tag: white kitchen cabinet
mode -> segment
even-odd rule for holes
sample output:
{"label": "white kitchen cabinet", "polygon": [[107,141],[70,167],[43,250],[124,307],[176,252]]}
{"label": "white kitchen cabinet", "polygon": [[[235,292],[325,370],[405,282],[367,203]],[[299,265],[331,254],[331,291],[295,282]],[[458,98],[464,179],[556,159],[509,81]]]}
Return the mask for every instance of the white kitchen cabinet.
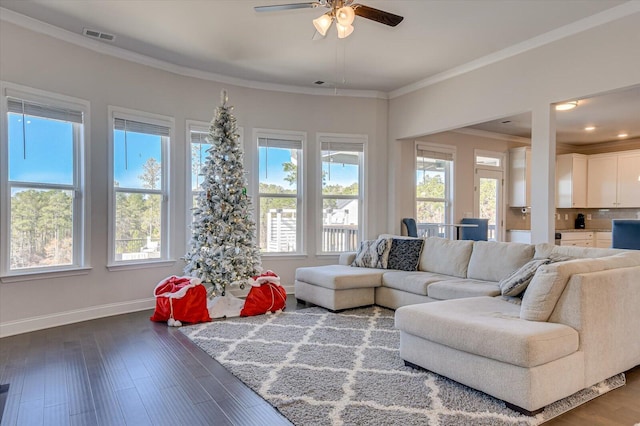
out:
{"label": "white kitchen cabinet", "polygon": [[587,202],[587,207],[594,208],[627,208],[640,207],[640,151],[628,151],[617,153],[591,155],[588,159]]}
{"label": "white kitchen cabinet", "polygon": [[617,193],[617,203],[616,207],[625,208],[640,207],[640,152],[632,153],[620,153],[618,156],[618,163],[617,174],[618,178]]}
{"label": "white kitchen cabinet", "polygon": [[585,208],[587,205],[587,156],[579,154],[565,154],[556,156],[556,208]]}
{"label": "white kitchen cabinet", "polygon": [[560,246],[565,246],[594,247],[594,232],[561,232],[561,239]]}
{"label": "white kitchen cabinet", "polygon": [[613,207],[617,207],[617,180],[618,158],[617,154],[604,154],[602,155],[593,155],[588,157],[587,202],[587,207],[594,208]]}
{"label": "white kitchen cabinet", "polygon": [[612,242],[612,232],[595,232],[595,247],[600,248],[611,248]]}
{"label": "white kitchen cabinet", "polygon": [[509,206],[514,207],[526,207],[531,206],[531,190],[530,186],[531,178],[531,149],[528,147],[515,148],[510,150],[509,155]]}
{"label": "white kitchen cabinet", "polygon": [[525,230],[508,230],[507,233],[507,242],[514,242],[531,244],[531,231]]}

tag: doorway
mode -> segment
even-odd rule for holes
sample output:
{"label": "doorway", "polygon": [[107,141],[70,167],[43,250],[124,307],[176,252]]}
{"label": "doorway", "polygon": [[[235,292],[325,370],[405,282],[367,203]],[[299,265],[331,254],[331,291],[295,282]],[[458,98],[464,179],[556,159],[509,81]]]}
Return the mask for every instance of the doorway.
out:
{"label": "doorway", "polygon": [[504,225],[503,216],[503,201],[504,173],[503,169],[504,159],[503,155],[499,153],[491,153],[494,155],[487,155],[487,153],[476,153],[476,161],[474,191],[474,217],[488,219],[488,241],[503,241],[503,229]]}

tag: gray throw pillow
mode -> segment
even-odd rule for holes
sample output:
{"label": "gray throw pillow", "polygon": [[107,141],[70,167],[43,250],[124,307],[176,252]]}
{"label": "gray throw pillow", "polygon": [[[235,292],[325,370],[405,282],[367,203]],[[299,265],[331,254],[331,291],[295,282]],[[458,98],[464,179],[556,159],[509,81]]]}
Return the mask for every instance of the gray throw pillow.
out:
{"label": "gray throw pillow", "polygon": [[416,271],[420,258],[424,243],[424,239],[398,239],[394,238],[392,242],[389,254],[387,268],[406,271]]}
{"label": "gray throw pillow", "polygon": [[366,240],[361,242],[355,258],[351,265],[356,267],[377,268],[386,269],[388,260],[389,252],[391,248],[392,238],[380,238],[376,240]]}
{"label": "gray throw pillow", "polygon": [[504,296],[517,296],[524,292],[526,288],[529,284],[540,266],[550,263],[550,259],[533,259],[525,264],[521,267],[499,282],[499,286],[501,290],[501,294]]}

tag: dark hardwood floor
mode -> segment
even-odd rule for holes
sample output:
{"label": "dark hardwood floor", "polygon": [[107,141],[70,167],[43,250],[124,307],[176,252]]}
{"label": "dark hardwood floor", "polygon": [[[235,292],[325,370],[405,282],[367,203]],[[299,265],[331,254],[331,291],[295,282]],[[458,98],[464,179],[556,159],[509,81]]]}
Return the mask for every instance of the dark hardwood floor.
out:
{"label": "dark hardwood floor", "polygon": [[[10,383],[1,425],[146,425],[286,425],[291,424],[266,402],[175,329],[149,321],[150,310],[84,322],[0,339],[0,384]],[[640,367],[627,372],[627,386],[604,395],[548,423],[552,425],[632,425],[640,420]],[[293,297],[288,297],[288,310],[300,308]]]}

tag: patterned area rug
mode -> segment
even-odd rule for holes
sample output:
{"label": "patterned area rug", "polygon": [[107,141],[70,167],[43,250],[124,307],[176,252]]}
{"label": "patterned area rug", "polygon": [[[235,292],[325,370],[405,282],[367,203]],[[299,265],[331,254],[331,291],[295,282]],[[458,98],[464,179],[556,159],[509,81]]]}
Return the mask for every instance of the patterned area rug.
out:
{"label": "patterned area rug", "polygon": [[435,374],[406,367],[399,355],[399,331],[394,328],[393,311],[378,307],[351,310],[336,314],[320,308],[312,308],[257,317],[231,319],[181,328],[183,333],[297,425],[538,425],[625,383],[625,376],[621,374],[546,407],[544,411],[534,417],[528,417],[507,408],[502,401]]}

